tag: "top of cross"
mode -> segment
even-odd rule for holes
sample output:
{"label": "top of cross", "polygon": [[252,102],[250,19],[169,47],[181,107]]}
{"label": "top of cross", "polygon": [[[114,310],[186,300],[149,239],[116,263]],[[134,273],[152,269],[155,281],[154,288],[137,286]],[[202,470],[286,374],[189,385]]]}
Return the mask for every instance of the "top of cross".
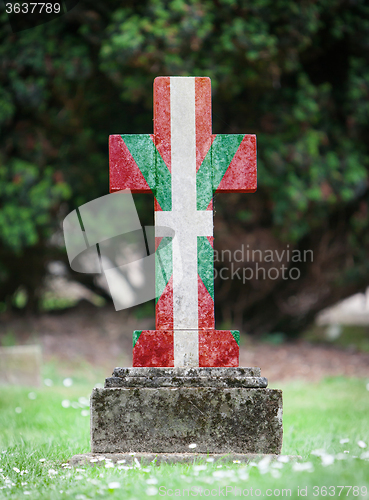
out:
{"label": "top of cross", "polygon": [[[171,173],[171,140],[172,136],[171,121],[171,96],[173,99],[173,89],[185,82],[193,88],[194,98],[194,109],[196,144],[196,171],[198,172],[204,160],[211,161],[213,167],[212,178],[212,192],[239,192],[248,193],[255,192],[257,188],[256,159],[256,136],[239,134],[212,134],[211,103],[211,82],[209,77],[157,77],[154,81],[154,134],[130,135],[116,135],[110,136],[110,192],[129,189],[133,192],[152,192],[157,195],[156,200],[160,199],[165,208],[166,204],[162,197],[160,176],[155,176],[153,166],[150,161],[154,161],[155,148],[160,155],[158,168],[162,169],[162,162]],[[162,174],[164,179],[169,176],[166,172]],[[201,184],[201,170],[198,177]]]}

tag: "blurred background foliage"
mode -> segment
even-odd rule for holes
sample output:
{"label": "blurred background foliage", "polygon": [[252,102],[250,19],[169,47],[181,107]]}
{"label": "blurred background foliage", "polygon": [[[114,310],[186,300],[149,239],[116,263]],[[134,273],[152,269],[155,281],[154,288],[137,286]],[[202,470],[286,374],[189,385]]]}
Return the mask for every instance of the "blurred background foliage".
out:
{"label": "blurred background foliage", "polygon": [[[13,34],[2,10],[0,36],[0,306],[5,312],[19,308],[14,298],[21,288],[26,294],[23,311],[37,312],[49,262],[66,261],[60,223],[67,213],[83,203],[108,193],[108,135],[115,133],[152,133],[152,86],[155,76],[176,75],[210,76],[212,80],[214,133],[256,133],[258,138],[258,192],[252,195],[230,194],[216,197],[215,242],[216,250],[241,248],[281,250],[285,249],[314,250],[313,262],[281,262],[290,267],[299,267],[300,280],[216,280],[216,312],[218,325],[239,327],[251,333],[282,331],[293,336],[310,323],[319,310],[357,291],[364,290],[369,282],[368,181],[369,155],[369,4],[364,0],[211,0],[82,1],[69,13],[49,23]],[[152,221],[152,200],[141,196],[138,201],[142,222]],[[70,272],[70,277],[96,290],[92,277]],[[237,265],[255,267],[256,261]]]}

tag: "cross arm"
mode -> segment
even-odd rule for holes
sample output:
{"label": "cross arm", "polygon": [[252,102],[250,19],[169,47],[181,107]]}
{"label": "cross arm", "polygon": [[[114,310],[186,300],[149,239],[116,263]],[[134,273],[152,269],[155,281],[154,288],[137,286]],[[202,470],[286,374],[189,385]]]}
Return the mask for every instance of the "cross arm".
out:
{"label": "cross arm", "polygon": [[[211,136],[212,140],[212,144],[205,157],[196,175],[197,191],[197,210],[206,210],[210,206],[214,192],[226,192],[230,193],[237,192],[248,193],[255,192],[257,188],[256,142],[256,136],[252,135],[230,134],[226,135],[219,134]],[[210,183],[207,179],[211,179]]]}
{"label": "cross arm", "polygon": [[154,143],[154,137],[150,134],[140,134],[136,135],[113,135],[109,136],[109,154],[110,176],[110,193],[124,189],[129,189],[134,193],[155,193],[156,183],[156,171],[155,167],[156,161],[156,149]]}
{"label": "cross arm", "polygon": [[226,192],[231,193],[235,192],[250,193],[257,191],[256,136],[254,135],[229,134],[229,135],[218,134],[214,136],[211,149],[212,158],[213,188],[213,192]]}

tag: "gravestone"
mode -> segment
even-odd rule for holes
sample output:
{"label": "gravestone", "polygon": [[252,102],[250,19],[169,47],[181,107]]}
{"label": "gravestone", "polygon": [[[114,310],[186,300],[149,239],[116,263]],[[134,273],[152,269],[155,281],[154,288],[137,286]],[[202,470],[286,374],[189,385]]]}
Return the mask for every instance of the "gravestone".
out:
{"label": "gravestone", "polygon": [[93,453],[221,453],[279,453],[282,445],[282,393],[278,390],[267,389],[267,381],[260,373],[260,368],[239,368],[239,331],[216,330],[214,318],[213,251],[213,193],[232,192],[253,193],[256,189],[256,137],[252,135],[231,135],[211,134],[211,84],[209,78],[187,77],[159,77],[154,80],[154,134],[110,136],[110,192],[129,189],[133,192],[153,193],[155,205],[155,237],[156,329],[152,331],[134,331],[133,336],[133,368],[115,368],[112,377],[106,379],[104,388],[95,388],[91,396],[91,444]]}

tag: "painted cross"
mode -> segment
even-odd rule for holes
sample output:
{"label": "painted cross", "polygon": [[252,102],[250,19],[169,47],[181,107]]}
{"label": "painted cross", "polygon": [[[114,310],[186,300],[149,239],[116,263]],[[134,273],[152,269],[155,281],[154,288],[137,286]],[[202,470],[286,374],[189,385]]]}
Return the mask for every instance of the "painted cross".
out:
{"label": "painted cross", "polygon": [[213,194],[220,192],[242,192],[247,193],[256,191],[256,135],[228,135],[212,134],[211,123],[211,83],[209,78],[197,77],[157,77],[154,82],[154,135],[110,135],[109,153],[110,157],[110,192],[128,189],[135,193],[152,192],[155,198],[156,254],[155,280],[156,284],[156,331],[135,331],[133,335],[133,366],[238,366],[239,331],[215,331],[214,310],[213,256]]}

